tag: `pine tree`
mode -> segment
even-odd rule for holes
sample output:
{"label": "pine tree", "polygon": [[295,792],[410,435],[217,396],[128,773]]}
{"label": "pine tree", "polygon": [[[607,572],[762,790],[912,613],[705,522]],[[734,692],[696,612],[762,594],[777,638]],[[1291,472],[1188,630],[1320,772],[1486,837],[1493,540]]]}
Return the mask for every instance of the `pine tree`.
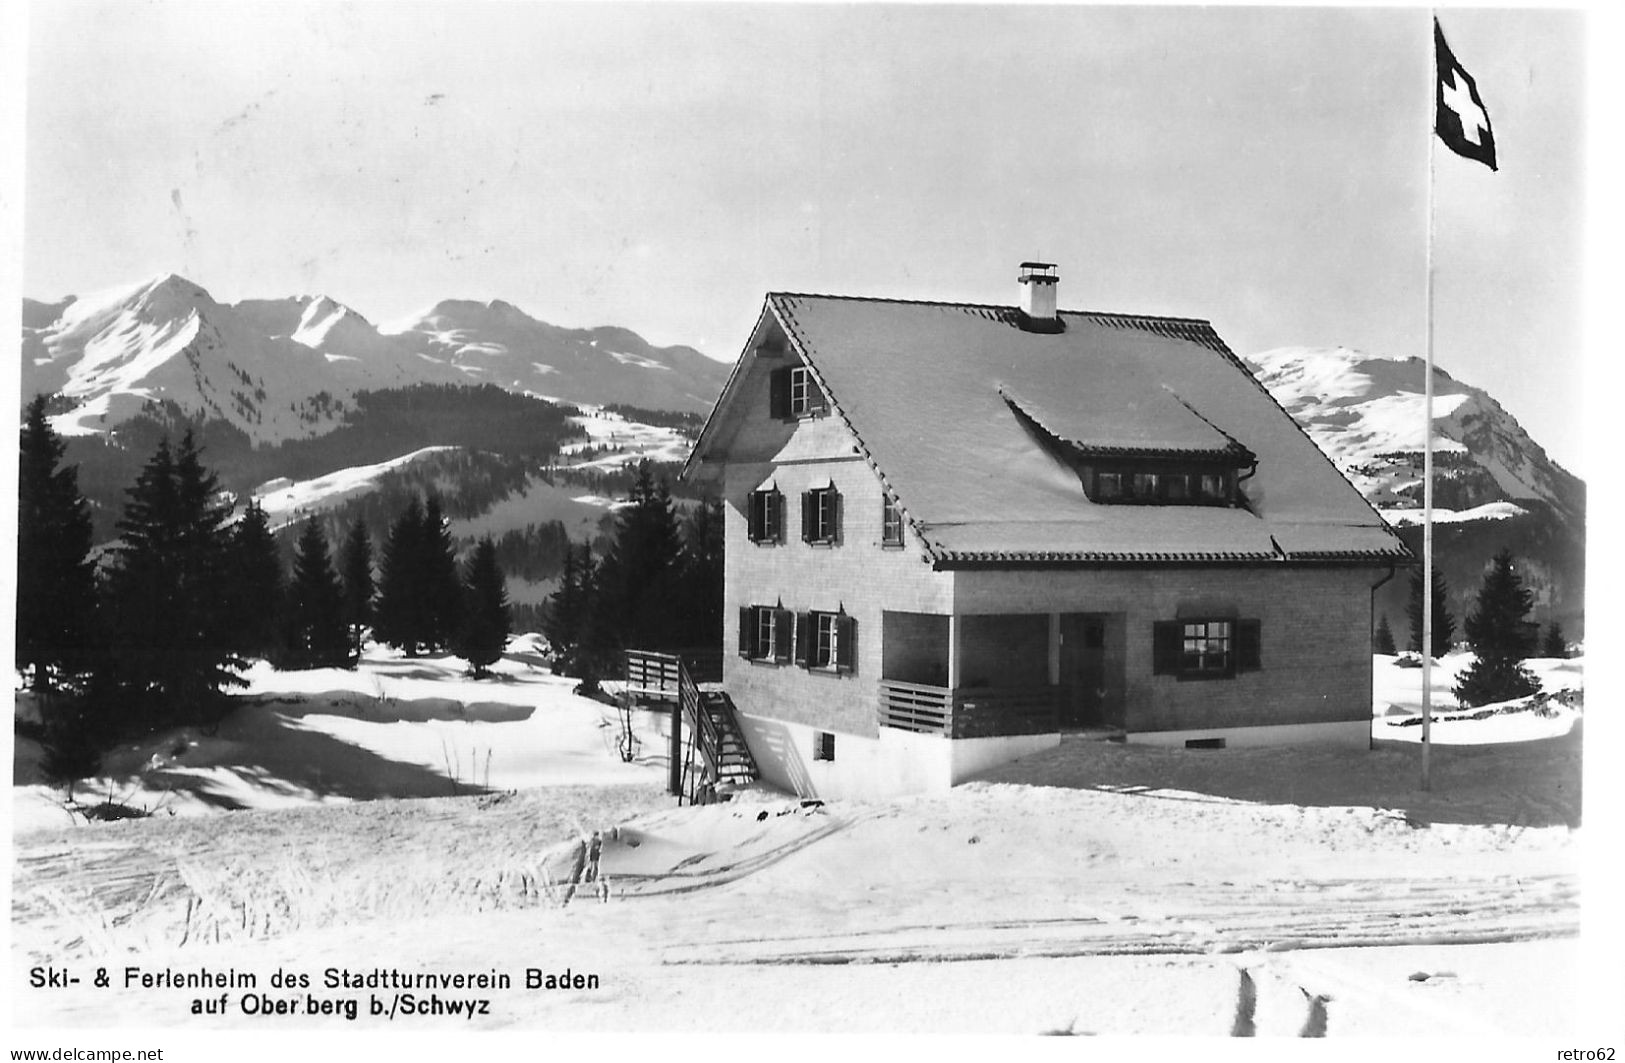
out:
{"label": "pine tree", "polygon": [[237,639],[235,649],[244,655],[270,658],[276,656],[282,633],[281,617],[284,592],[284,579],[280,555],[265,510],[251,500],[243,515],[232,528],[227,563],[226,604]]}
{"label": "pine tree", "polygon": [[461,614],[463,599],[455,548],[438,497],[431,495],[424,510],[420,561],[428,611],[426,641],[434,650],[448,647],[461,626]]}
{"label": "pine tree", "polygon": [[680,576],[681,537],[666,484],[655,482],[647,461],[638,467],[629,505],[620,511],[613,543],[598,569],[591,598],[592,606],[581,647],[599,668],[609,667],[621,650],[628,647],[652,649],[675,648],[682,637],[682,621],[674,607]]}
{"label": "pine tree", "polygon": [[294,574],[289,593],[288,626],[289,666],[296,668],[344,667],[349,661],[350,639],[343,615],[343,590],[332,567],[328,545],[320,524],[313,517],[305,523],[296,551]]}
{"label": "pine tree", "polygon": [[559,586],[547,600],[543,620],[543,631],[554,651],[555,671],[565,674],[576,674],[576,655],[585,626],[594,569],[590,546],[583,542],[579,552],[567,546]]}
{"label": "pine tree", "polygon": [[129,722],[153,727],[182,722],[213,722],[224,709],[223,688],[245,683],[237,674],[244,664],[233,648],[237,638],[230,621],[225,590],[225,560],[231,536],[225,524],[230,508],[220,503],[217,481],[203,467],[190,430],[174,453],[163,440],[128,492],[124,515],[118,524],[120,540],[110,584],[111,612],[109,662],[114,680],[137,717]]}
{"label": "pine tree", "polygon": [[393,524],[383,550],[375,612],[375,635],[380,641],[403,650],[407,656],[416,656],[426,641],[428,608],[420,564],[423,527],[423,511],[415,495]]}
{"label": "pine tree", "polygon": [[43,692],[51,686],[51,669],[76,669],[82,665],[92,629],[96,604],[94,568],[88,557],[93,533],[88,505],[78,490],[77,467],[60,467],[66,446],[45,418],[46,398],[40,395],[30,403],[19,440],[19,493],[17,555],[16,666],[29,671],[32,689]]}
{"label": "pine tree", "polygon": [[463,622],[454,648],[456,653],[466,659],[476,677],[488,675],[488,666],[499,659],[511,630],[504,577],[497,563],[495,546],[490,536],[479,541],[468,563],[464,584]]}
{"label": "pine tree", "polygon": [[[1448,608],[1448,588],[1441,569],[1435,566],[1433,574],[1432,609],[1433,615],[1431,637],[1432,647],[1431,656],[1437,658],[1442,657],[1450,651],[1455,632],[1455,621]],[[1411,629],[1409,650],[1421,653],[1423,580],[1420,568],[1412,572],[1407,613]]]}
{"label": "pine tree", "polygon": [[1567,642],[1559,621],[1553,620],[1547,629],[1542,642],[1541,656],[1551,658],[1566,658],[1568,654]]}
{"label": "pine tree", "polygon": [[1476,706],[1519,698],[1538,692],[1541,683],[1520,663],[1534,651],[1538,638],[1538,626],[1527,619],[1533,605],[1533,596],[1523,585],[1510,550],[1504,549],[1495,555],[1481,585],[1474,610],[1466,620],[1466,637],[1475,659],[1461,674],[1454,693],[1463,705]]}
{"label": "pine tree", "polygon": [[1393,656],[1396,652],[1396,645],[1386,615],[1385,613],[1380,617],[1373,644],[1373,650],[1376,654]]}
{"label": "pine tree", "polygon": [[724,515],[721,500],[708,500],[695,507],[684,525],[681,590],[679,612],[683,619],[683,630],[689,646],[715,647],[721,645],[724,601]]}
{"label": "pine tree", "polygon": [[352,642],[352,658],[359,662],[364,628],[373,621],[373,602],[375,586],[372,568],[372,548],[365,522],[358,519],[344,542],[340,564],[344,595],[344,618],[350,629]]}

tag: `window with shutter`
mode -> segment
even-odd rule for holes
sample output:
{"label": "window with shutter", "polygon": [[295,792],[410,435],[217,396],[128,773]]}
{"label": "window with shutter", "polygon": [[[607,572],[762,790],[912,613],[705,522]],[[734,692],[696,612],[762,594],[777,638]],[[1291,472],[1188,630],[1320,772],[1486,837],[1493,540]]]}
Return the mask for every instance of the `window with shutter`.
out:
{"label": "window with shutter", "polygon": [[882,546],[904,546],[903,523],[901,506],[889,496],[882,499]]}
{"label": "window with shutter", "polygon": [[1155,622],[1153,626],[1153,674],[1174,675],[1181,679],[1209,679],[1232,678],[1239,672],[1261,669],[1261,622],[1255,619],[1240,620],[1228,617],[1201,617]]}
{"label": "window with shutter", "polygon": [[840,613],[837,617],[837,629],[835,663],[837,670],[847,674],[855,671],[856,653],[856,619]]}
{"label": "window with shutter", "polygon": [[752,492],[749,499],[747,520],[748,526],[747,534],[750,541],[758,543],[777,543],[782,541],[782,496],[775,487]]}
{"label": "window with shutter", "polygon": [[809,543],[833,545],[839,540],[840,508],[840,497],[838,491],[832,486],[805,491],[802,496],[802,528],[803,540]]}
{"label": "window with shutter", "polygon": [[827,402],[821,388],[808,367],[799,366],[790,369],[788,386],[789,392],[788,402],[789,416],[798,418],[821,415],[827,408]]}

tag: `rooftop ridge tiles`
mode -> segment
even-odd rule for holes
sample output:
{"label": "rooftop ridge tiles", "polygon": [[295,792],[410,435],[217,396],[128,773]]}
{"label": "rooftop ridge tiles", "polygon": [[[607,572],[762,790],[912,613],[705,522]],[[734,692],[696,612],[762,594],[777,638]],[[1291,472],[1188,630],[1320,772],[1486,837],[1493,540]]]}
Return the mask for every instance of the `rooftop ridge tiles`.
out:
{"label": "rooftop ridge tiles", "polygon": [[[918,299],[894,297],[791,291],[771,291],[768,298],[813,299],[881,303],[987,312],[1008,313],[1018,312],[1020,307],[1010,304],[987,303]],[[1118,327],[1130,327],[1142,323],[1194,326],[1217,336],[1209,319],[1174,316],[1062,308],[1056,314],[1087,318]],[[1192,338],[1169,333],[1171,338]]]}

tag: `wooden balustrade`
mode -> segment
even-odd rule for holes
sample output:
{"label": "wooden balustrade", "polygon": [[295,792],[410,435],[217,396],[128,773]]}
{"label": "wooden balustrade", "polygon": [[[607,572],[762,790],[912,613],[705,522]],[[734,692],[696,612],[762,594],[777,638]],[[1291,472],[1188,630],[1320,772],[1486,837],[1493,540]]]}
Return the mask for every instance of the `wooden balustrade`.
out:
{"label": "wooden balustrade", "polygon": [[987,687],[955,689],[883,679],[879,685],[879,716],[881,725],[921,733],[935,733],[958,739],[1047,733],[1058,729],[1060,686]]}

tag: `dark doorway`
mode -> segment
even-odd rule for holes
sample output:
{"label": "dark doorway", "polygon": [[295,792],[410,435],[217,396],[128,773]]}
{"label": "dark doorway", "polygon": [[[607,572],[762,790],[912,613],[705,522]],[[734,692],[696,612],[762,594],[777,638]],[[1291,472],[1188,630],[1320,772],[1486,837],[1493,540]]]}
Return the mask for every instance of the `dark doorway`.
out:
{"label": "dark doorway", "polygon": [[1063,693],[1059,723],[1063,729],[1096,728],[1121,726],[1118,708],[1121,692],[1111,675],[1107,616],[1100,614],[1064,614],[1060,617],[1059,678]]}

